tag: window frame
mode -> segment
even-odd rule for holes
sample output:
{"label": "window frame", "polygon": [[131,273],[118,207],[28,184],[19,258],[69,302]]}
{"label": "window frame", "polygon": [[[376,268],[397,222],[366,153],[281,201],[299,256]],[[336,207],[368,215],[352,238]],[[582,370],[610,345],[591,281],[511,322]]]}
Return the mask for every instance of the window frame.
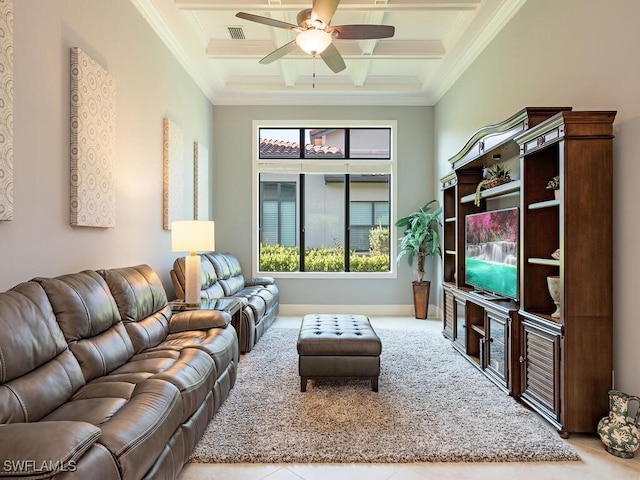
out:
{"label": "window frame", "polygon": [[[397,120],[357,121],[309,121],[253,120],[252,125],[252,271],[253,276],[267,275],[276,278],[358,279],[367,278],[375,279],[390,278],[397,278],[397,230],[394,226],[397,218]],[[261,172],[284,173],[364,174],[379,173],[390,174],[389,191],[391,205],[389,210],[390,245],[389,272],[268,272],[259,270],[259,230],[260,212],[259,177]],[[379,128],[390,129],[390,159],[364,159],[360,158],[323,160],[303,158],[297,159],[289,159],[259,158],[259,132],[261,128],[274,129],[282,128],[319,129]]]}

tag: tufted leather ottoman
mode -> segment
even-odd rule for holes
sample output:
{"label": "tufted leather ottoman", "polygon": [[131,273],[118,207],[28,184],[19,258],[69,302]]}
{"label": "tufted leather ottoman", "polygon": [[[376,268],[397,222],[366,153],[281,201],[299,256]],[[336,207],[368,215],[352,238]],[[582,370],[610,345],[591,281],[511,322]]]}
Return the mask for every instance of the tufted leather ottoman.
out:
{"label": "tufted leather ottoman", "polygon": [[299,374],[301,378],[301,391],[306,392],[307,379],[325,379],[338,380],[367,378],[371,380],[372,391],[378,392],[378,379],[380,368],[381,341],[373,329],[367,317],[363,315],[356,315],[310,314],[303,318],[297,343],[297,348],[299,356]]}

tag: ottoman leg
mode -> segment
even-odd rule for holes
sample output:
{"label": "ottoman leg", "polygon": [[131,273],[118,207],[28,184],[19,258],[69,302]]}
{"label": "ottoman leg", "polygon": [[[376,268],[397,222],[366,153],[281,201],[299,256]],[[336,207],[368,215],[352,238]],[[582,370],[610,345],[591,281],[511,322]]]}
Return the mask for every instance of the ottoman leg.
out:
{"label": "ottoman leg", "polygon": [[300,383],[301,392],[306,392],[307,382],[307,378],[305,377],[301,377],[301,385]]}
{"label": "ottoman leg", "polygon": [[371,380],[371,385],[372,391],[377,392],[378,392],[378,377],[372,377]]}

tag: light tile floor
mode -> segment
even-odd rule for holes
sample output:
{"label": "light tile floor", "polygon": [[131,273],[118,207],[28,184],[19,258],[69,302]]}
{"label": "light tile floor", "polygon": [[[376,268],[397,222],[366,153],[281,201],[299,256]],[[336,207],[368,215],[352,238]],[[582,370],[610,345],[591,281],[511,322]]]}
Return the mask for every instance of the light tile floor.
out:
{"label": "light tile floor", "polygon": [[[187,464],[179,476],[179,480],[335,480],[453,480],[482,479],[503,480],[521,480],[538,479],[551,480],[572,478],[583,480],[599,479],[640,480],[640,456],[630,459],[620,459],[606,452],[597,435],[582,435],[574,434],[566,441],[575,447],[582,461],[572,462],[455,463],[367,464]],[[415,319],[406,317],[370,317],[374,328],[378,327],[441,329],[441,322]],[[300,317],[279,317],[274,325],[287,328],[299,328]]]}

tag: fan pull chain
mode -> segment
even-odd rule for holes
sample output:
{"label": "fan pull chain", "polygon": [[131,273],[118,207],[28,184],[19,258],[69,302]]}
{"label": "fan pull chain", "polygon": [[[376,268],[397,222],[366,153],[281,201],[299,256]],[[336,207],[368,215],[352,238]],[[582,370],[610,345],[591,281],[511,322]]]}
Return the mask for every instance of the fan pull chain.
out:
{"label": "fan pull chain", "polygon": [[316,55],[313,55],[312,60],[312,89],[315,89],[315,80],[316,76],[315,67]]}

